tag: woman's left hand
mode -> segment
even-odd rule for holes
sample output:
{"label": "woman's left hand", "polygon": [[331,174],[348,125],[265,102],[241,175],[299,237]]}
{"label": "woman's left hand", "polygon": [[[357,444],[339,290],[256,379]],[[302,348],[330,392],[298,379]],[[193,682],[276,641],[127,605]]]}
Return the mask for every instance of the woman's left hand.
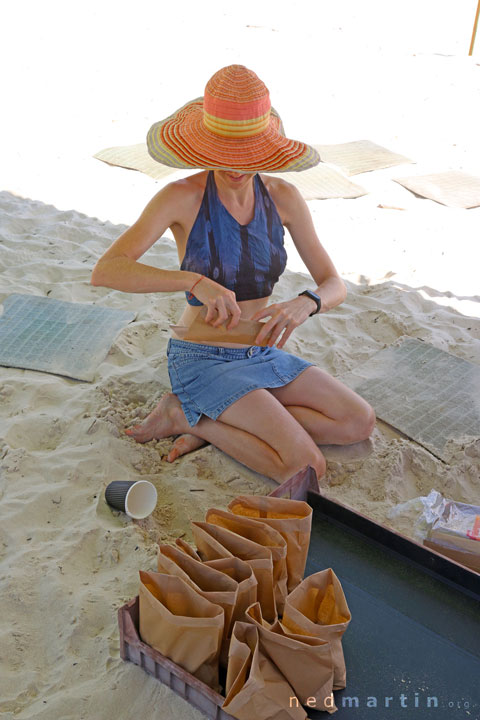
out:
{"label": "woman's left hand", "polygon": [[270,305],[254,314],[250,319],[254,321],[257,321],[265,317],[272,317],[267,321],[255,340],[257,345],[261,345],[268,336],[268,346],[272,347],[282,335],[277,347],[282,348],[294,330],[305,321],[316,308],[316,302],[306,296],[299,296],[291,300]]}

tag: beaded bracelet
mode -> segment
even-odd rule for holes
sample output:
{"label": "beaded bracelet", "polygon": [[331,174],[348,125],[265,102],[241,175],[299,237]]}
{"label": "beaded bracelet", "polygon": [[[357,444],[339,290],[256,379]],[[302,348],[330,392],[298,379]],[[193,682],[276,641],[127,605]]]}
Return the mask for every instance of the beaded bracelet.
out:
{"label": "beaded bracelet", "polygon": [[195,287],[205,276],[203,274],[194,284],[190,290],[189,292],[188,299],[192,299],[194,297],[193,292],[192,292]]}

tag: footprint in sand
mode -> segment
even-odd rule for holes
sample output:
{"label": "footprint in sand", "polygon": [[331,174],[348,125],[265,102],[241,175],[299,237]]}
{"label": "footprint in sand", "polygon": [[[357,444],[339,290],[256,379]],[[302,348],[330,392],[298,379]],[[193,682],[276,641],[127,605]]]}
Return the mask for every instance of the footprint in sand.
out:
{"label": "footprint in sand", "polygon": [[15,419],[13,423],[6,434],[5,439],[10,448],[16,449],[23,448],[29,451],[38,451],[55,450],[60,443],[67,429],[67,424],[59,418],[54,418],[44,413],[31,413],[26,417]]}

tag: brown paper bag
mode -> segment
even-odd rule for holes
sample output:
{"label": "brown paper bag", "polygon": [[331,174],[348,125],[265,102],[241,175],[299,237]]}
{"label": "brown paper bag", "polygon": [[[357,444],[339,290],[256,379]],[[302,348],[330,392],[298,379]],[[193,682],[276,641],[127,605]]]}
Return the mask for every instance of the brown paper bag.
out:
{"label": "brown paper bag", "polygon": [[300,583],[303,578],[310,541],[312,518],[312,509],[306,502],[266,496],[252,495],[244,495],[236,498],[228,505],[228,509],[236,515],[258,520],[278,531],[287,542],[287,552],[286,561],[288,578],[286,584],[289,593]]}
{"label": "brown paper bag", "polygon": [[231,624],[231,628],[235,624],[236,620],[244,620],[245,612],[251,605],[257,601],[257,580],[250,565],[239,558],[231,556],[227,558],[207,561],[203,564],[223,573],[236,582],[237,588],[236,603],[232,613]]}
{"label": "brown paper bag", "polygon": [[175,541],[176,544],[179,549],[190,557],[196,560],[201,561],[200,556],[195,552],[194,548],[181,538],[176,538]]}
{"label": "brown paper bag", "polygon": [[143,641],[179,665],[215,690],[219,691],[218,676],[219,657],[224,621],[223,609],[202,597],[185,582],[181,578],[158,573],[140,571],[139,612],[140,636]]}
{"label": "brown paper bag", "polygon": [[260,649],[257,628],[250,624],[237,622],[234,627],[229,654],[226,687],[226,697],[222,709],[239,720],[306,720],[307,715],[296,698],[293,690],[279,671]]}
{"label": "brown paper bag", "polygon": [[[174,325],[170,326],[178,336],[187,341],[202,342],[227,342],[244,344],[249,345],[255,345],[255,339],[263,328],[265,323],[241,319],[235,328],[227,330],[227,322],[218,327],[214,327],[204,321],[207,313],[206,307],[202,307],[189,327]],[[266,346],[268,342],[269,334],[263,341],[262,346]]]}
{"label": "brown paper bag", "polygon": [[287,633],[278,621],[272,625],[263,620],[260,605],[256,602],[246,611],[245,620],[255,625],[259,631],[260,648],[279,670],[293,689],[301,704],[305,705],[309,700],[309,706],[313,708],[331,713],[336,712],[333,696],[333,679],[334,671],[330,643],[315,637]]}
{"label": "brown paper bag", "polygon": [[287,593],[287,568],[286,563],[287,545],[280,533],[262,522],[247,517],[234,515],[230,512],[211,508],[206,512],[206,521],[232,531],[245,538],[268,548],[272,554],[274,591],[277,611],[281,615]]}
{"label": "brown paper bag", "polygon": [[277,618],[273,584],[273,564],[270,549],[241,536],[232,531],[207,522],[191,522],[192,530],[198,553],[203,561],[224,558],[236,557],[248,563],[251,567],[255,575],[258,584],[257,589],[257,599],[261,604],[263,616],[269,621],[273,621]]}
{"label": "brown paper bag", "polygon": [[340,582],[332,569],[327,569],[308,577],[288,596],[285,605],[282,621],[283,628],[288,632],[300,635],[309,635],[330,642],[334,669],[333,690],[344,689],[346,682],[346,671],[342,645],[342,637],[350,622],[351,616]]}
{"label": "brown paper bag", "polygon": [[164,544],[159,546],[158,557],[158,572],[180,577],[203,597],[224,609],[224,627],[220,657],[225,663],[228,653],[229,640],[233,626],[232,615],[237,603],[238,583],[226,575],[213,568],[207,566],[201,562],[190,557],[176,547]]}

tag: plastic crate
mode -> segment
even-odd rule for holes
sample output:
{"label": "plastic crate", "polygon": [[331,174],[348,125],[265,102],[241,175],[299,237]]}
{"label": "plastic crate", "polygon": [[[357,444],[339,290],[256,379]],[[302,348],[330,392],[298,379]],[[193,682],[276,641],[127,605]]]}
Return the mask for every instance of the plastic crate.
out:
{"label": "plastic crate", "polygon": [[122,659],[129,661],[142,668],[149,674],[167,686],[193,706],[202,712],[211,720],[236,720],[222,709],[225,698],[182,668],[142,641],[139,635],[139,600],[138,596],[119,609],[118,614],[120,637],[120,652]]}
{"label": "plastic crate", "polygon": [[[188,702],[206,715],[210,720],[236,720],[231,715],[222,710],[225,697],[216,692],[204,683],[148,645],[143,643],[139,635],[139,601],[138,596],[119,609],[118,614],[118,619],[120,634],[120,652],[122,659],[132,662],[166,685]],[[306,500],[308,490],[318,492],[318,483],[315,471],[309,465],[273,490],[272,496]]]}

